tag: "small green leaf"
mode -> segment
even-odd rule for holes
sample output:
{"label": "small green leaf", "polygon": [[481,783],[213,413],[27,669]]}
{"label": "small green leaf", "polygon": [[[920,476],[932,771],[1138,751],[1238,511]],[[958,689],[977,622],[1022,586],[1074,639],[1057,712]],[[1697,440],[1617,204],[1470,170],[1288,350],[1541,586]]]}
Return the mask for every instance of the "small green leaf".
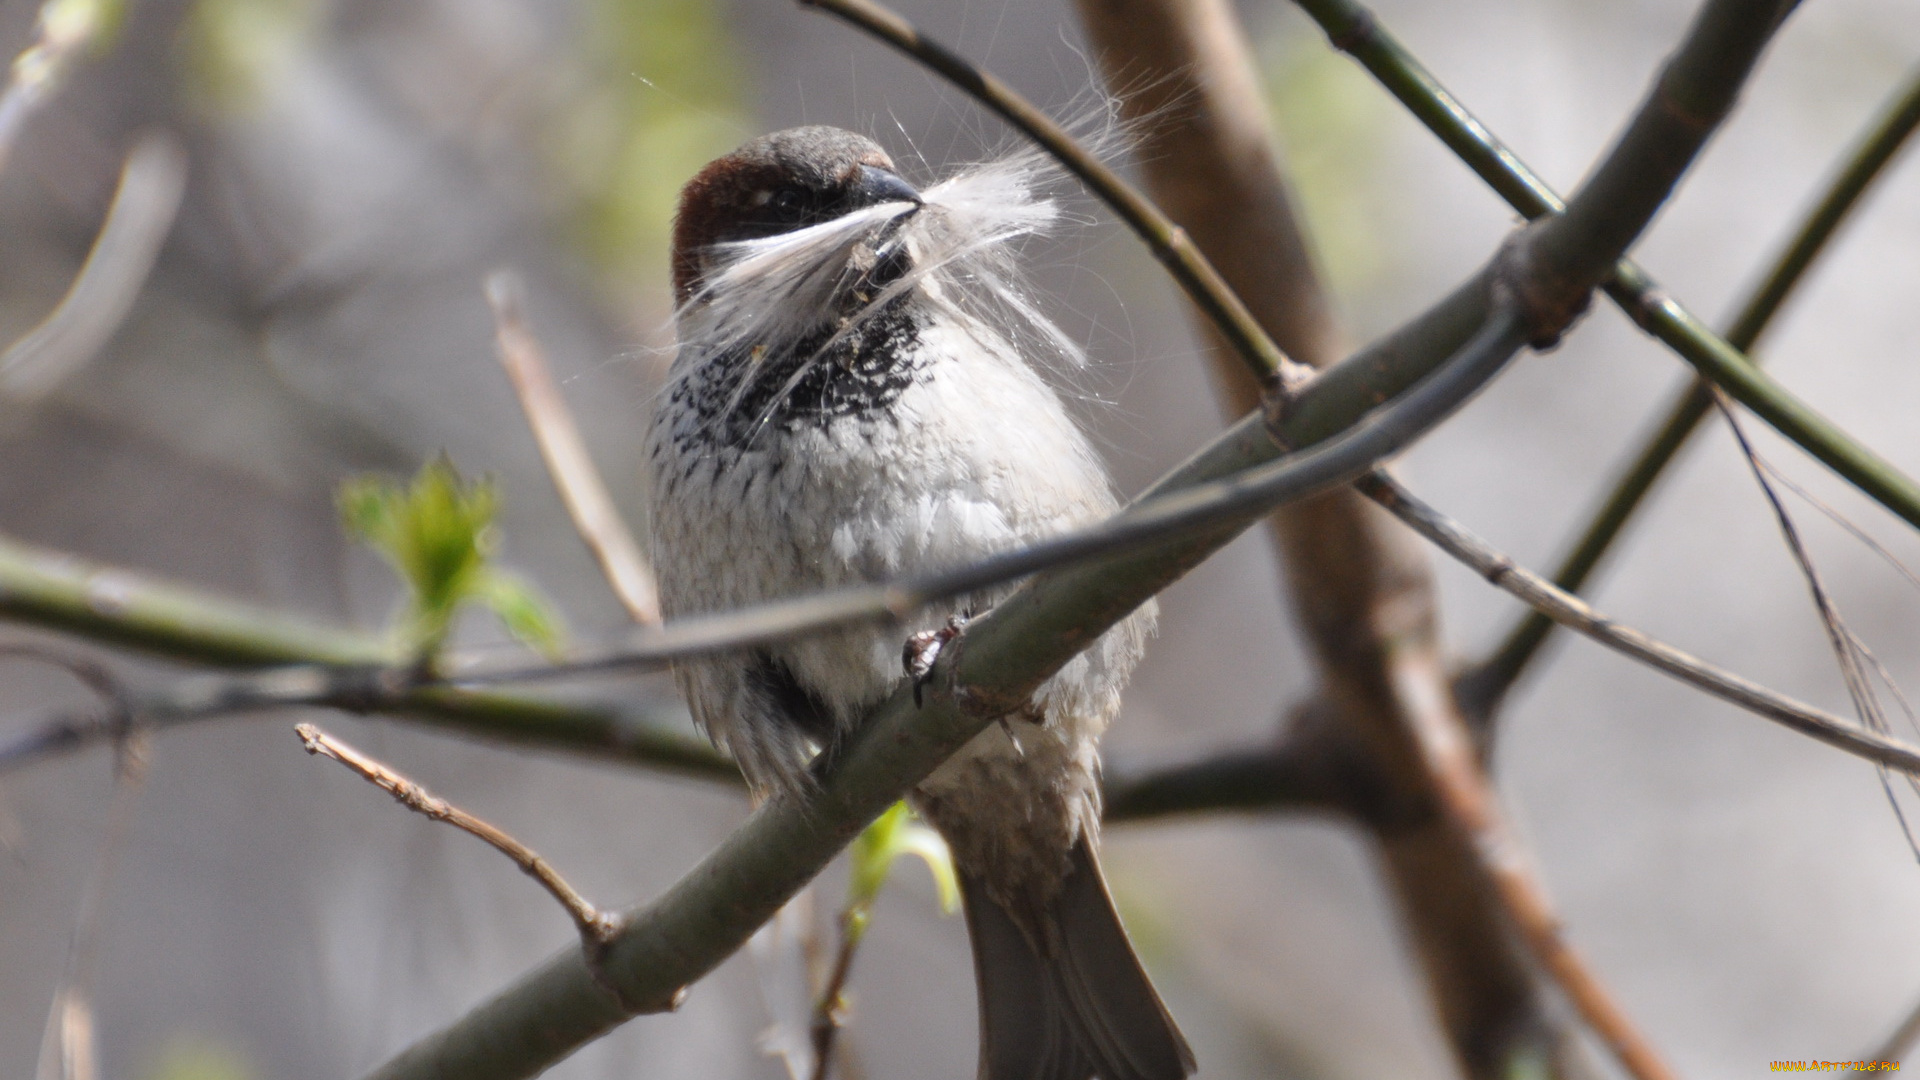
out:
{"label": "small green leaf", "polygon": [[950,851],[943,837],[937,831],[917,820],[910,821],[900,838],[901,853],[918,856],[926,865],[934,880],[942,912],[950,916],[959,910],[961,898],[957,876]]}
{"label": "small green leaf", "polygon": [[499,539],[493,520],[498,510],[498,493],[490,480],[464,481],[444,455],[428,463],[409,486],[378,476],[357,477],[342,484],[336,500],[346,529],[380,553],[408,586],[410,599],[397,631],[402,644],[410,655],[430,661],[445,642],[461,604],[476,600],[495,612],[516,636],[548,652],[557,648],[560,638],[559,622],[529,585],[489,565]]}
{"label": "small green leaf", "polygon": [[542,596],[522,579],[502,571],[492,570],[485,575],[479,598],[500,620],[515,637],[551,658],[556,657],[564,644],[564,631],[558,616]]}
{"label": "small green leaf", "polygon": [[395,532],[393,502],[390,496],[390,482],[380,477],[365,476],[349,479],[341,484],[336,499],[343,523],[352,536],[376,546],[385,546]]}
{"label": "small green leaf", "polygon": [[895,804],[857,837],[850,849],[852,865],[848,899],[848,909],[870,907],[885,882],[894,861],[904,855],[916,855],[926,864],[934,879],[943,912],[950,914],[957,910],[959,903],[959,888],[949,849],[937,832],[919,820],[903,800]]}

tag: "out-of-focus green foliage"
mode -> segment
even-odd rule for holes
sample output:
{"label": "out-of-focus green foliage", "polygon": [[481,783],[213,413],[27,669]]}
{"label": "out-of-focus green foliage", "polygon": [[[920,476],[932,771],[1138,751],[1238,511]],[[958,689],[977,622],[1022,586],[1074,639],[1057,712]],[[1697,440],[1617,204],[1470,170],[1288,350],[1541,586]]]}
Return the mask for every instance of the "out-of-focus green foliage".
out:
{"label": "out-of-focus green foliage", "polygon": [[845,915],[846,932],[855,939],[864,932],[874,902],[898,858],[911,854],[923,860],[933,875],[943,911],[950,914],[957,910],[960,899],[959,888],[949,849],[938,833],[920,821],[904,801],[897,803],[862,832],[849,849],[851,872]]}
{"label": "out-of-focus green foliage", "polygon": [[574,198],[573,228],[579,244],[616,294],[665,277],[669,228],[679,188],[700,166],[744,140],[748,129],[740,108],[746,76],[712,0],[585,0],[582,48],[587,83],[557,119],[556,163]]}
{"label": "out-of-focus green foliage", "polygon": [[408,487],[382,476],[361,476],[342,483],[337,502],[347,530],[383,555],[410,589],[410,600],[396,631],[404,654],[430,662],[447,638],[458,609],[469,601],[492,610],[516,637],[551,654],[562,640],[558,621],[544,601],[525,583],[491,564],[498,543],[498,529],[492,524],[498,508],[497,491],[488,479],[466,483],[444,456],[427,464]]}
{"label": "out-of-focus green foliage", "polygon": [[175,1040],[164,1050],[152,1071],[147,1074],[149,1080],[254,1080],[257,1074],[241,1054],[223,1044],[202,1038]]}
{"label": "out-of-focus green foliage", "polygon": [[1269,106],[1308,228],[1329,283],[1336,294],[1351,295],[1373,284],[1386,268],[1388,225],[1380,220],[1380,163],[1385,128],[1394,107],[1363,72],[1314,34],[1288,33],[1269,38],[1260,57],[1268,88]]}
{"label": "out-of-focus green foliage", "polygon": [[189,91],[207,108],[223,112],[243,109],[257,101],[276,74],[290,65],[297,51],[308,44],[318,22],[319,5],[312,0],[196,0],[182,33],[181,47]]}

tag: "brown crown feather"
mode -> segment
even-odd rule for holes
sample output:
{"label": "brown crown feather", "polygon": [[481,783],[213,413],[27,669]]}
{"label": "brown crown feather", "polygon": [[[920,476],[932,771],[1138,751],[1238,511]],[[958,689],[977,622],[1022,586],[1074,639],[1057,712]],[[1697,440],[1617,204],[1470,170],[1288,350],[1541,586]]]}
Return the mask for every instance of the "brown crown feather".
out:
{"label": "brown crown feather", "polygon": [[780,187],[795,187],[825,195],[845,190],[857,180],[861,165],[892,170],[895,164],[880,146],[864,136],[826,125],[790,129],[763,136],[708,164],[683,187],[673,227],[671,265],[676,302],[685,305],[697,291],[706,270],[704,254],[717,244],[767,234],[765,227],[753,227],[767,199]]}

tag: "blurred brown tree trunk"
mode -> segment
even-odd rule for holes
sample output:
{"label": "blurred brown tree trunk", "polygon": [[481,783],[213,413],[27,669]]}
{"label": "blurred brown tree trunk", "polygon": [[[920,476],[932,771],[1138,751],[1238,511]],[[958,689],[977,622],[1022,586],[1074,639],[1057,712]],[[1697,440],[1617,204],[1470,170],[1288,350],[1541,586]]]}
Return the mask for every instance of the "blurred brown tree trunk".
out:
{"label": "blurred brown tree trunk", "polygon": [[[1341,808],[1375,836],[1393,893],[1424,972],[1440,1022],[1466,1075],[1478,1080],[1502,1079],[1521,1056],[1543,1056],[1571,1070],[1533,974],[1468,839],[1438,812],[1433,786],[1411,733],[1415,709],[1455,710],[1430,566],[1419,540],[1361,495],[1345,489],[1287,507],[1270,522],[1294,606],[1319,667],[1317,698],[1298,710],[1284,750],[1340,770]],[[1277,343],[1293,358],[1318,369],[1341,359],[1348,350],[1288,191],[1243,29],[1225,0],[1077,0],[1098,64],[1136,135],[1142,172],[1153,197],[1194,239]],[[1204,320],[1196,320],[1213,345],[1211,368],[1225,415],[1236,418],[1260,406],[1261,387]]]}

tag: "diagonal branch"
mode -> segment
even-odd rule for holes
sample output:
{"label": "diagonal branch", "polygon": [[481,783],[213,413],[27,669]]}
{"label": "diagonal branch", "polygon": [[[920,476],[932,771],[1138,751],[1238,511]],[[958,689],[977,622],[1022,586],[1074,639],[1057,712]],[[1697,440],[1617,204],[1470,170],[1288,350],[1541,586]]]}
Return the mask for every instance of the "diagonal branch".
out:
{"label": "diagonal branch", "polygon": [[1063,127],[992,74],[985,72],[947,47],[926,37],[898,14],[870,0],[798,0],[802,5],[826,12],[888,44],[954,83],[1053,155],[1143,238],[1147,238],[1155,255],[1254,372],[1277,391],[1290,362],[1183,229],[1129,183],[1086,151]]}
{"label": "diagonal branch", "polygon": [[[1467,834],[1440,814],[1404,812],[1440,804],[1432,772],[1418,748],[1416,728],[1430,722],[1455,723],[1433,576],[1425,546],[1356,492],[1342,489],[1286,507],[1270,520],[1290,605],[1316,660],[1318,682],[1271,749],[1210,759],[1112,786],[1108,816],[1175,811],[1190,799],[1248,801],[1343,813],[1382,840],[1375,848],[1441,1027],[1466,1077],[1501,1080],[1522,1060],[1564,1061],[1557,1049],[1573,1044],[1572,1018],[1551,1006]],[[1082,0],[1077,4],[1096,60],[1137,141],[1134,157],[1153,195],[1193,237],[1288,353],[1319,369],[1340,358],[1342,338],[1292,205],[1250,47],[1227,0]],[[1259,405],[1262,386],[1227,347],[1205,353],[1224,408],[1231,416]],[[1221,341],[1203,319],[1201,335]]]}
{"label": "diagonal branch", "polygon": [[1343,774],[1359,765],[1335,760],[1309,750],[1303,740],[1292,737],[1278,746],[1221,752],[1197,760],[1147,769],[1119,770],[1110,765],[1104,770],[1102,804],[1105,825],[1151,820],[1183,813],[1289,810],[1332,812],[1363,819],[1366,801],[1344,781]]}
{"label": "diagonal branch", "polygon": [[308,754],[330,758],[389,794],[402,805],[430,819],[446,823],[481,840],[513,861],[521,870],[541,885],[568,913],[587,949],[601,947],[618,928],[618,918],[597,909],[566,881],[543,857],[509,834],[437,796],[386,765],[312,725],[302,723],[294,728]]}
{"label": "diagonal branch", "polygon": [[1433,543],[1495,585],[1572,630],[1731,703],[1852,754],[1912,775],[1920,775],[1920,749],[1826,712],[1818,711],[1707,663],[1596,612],[1582,601],[1522,567],[1452,520],[1417,499],[1383,473],[1362,482],[1362,490]]}
{"label": "diagonal branch", "polygon": [[[1017,708],[1083,646],[1262,517],[1273,505],[1262,501],[1227,521],[1136,553],[1110,556],[1038,577],[971,625],[959,644],[943,651],[923,707],[915,704],[915,688],[904,687],[880,707],[845,747],[820,763],[810,795],[777,795],[665,896],[630,914],[628,927],[611,944],[598,974],[618,995],[604,989],[577,952],[563,953],[451,1026],[415,1045],[371,1075],[389,1080],[454,1074],[474,1080],[530,1076],[642,1009],[667,1008],[688,984],[710,972],[871,820],[995,719]],[[1518,348],[1526,330],[1510,317],[1495,317],[1444,370],[1487,378]],[[1279,478],[1294,461],[1292,497],[1353,479],[1308,449],[1266,466]],[[1169,486],[1246,463],[1218,451],[1202,456],[1167,482]],[[1422,386],[1456,399],[1461,390],[1443,379]],[[1389,424],[1360,425],[1348,438],[1366,439]],[[1433,423],[1448,409],[1408,408]],[[1265,455],[1279,455],[1279,448],[1262,434]],[[1259,450],[1230,440],[1224,450]]]}
{"label": "diagonal branch", "polygon": [[[858,734],[820,763],[810,792],[777,794],[674,888],[634,915],[609,947],[600,973],[618,997],[595,980],[578,952],[564,952],[450,1026],[408,1049],[371,1075],[387,1080],[452,1075],[480,1079],[530,1076],[623,1021],[633,1005],[663,1008],[731,953],[868,822],[997,717],[1021,706],[1033,690],[1092,639],[1259,518],[1253,517],[1183,536],[1141,553],[1111,557],[1036,578],[974,623],[958,645],[942,652],[924,708],[915,706],[915,688],[902,688],[876,710]],[[1499,367],[1485,358],[1514,351],[1516,332],[1559,331],[1543,323],[1520,325],[1494,299],[1493,272],[1485,271],[1388,341],[1405,348],[1401,360],[1432,368],[1436,351],[1451,355],[1459,345],[1445,330],[1462,307],[1479,310],[1454,370],[1484,367],[1489,378]],[[1712,0],[1678,55],[1697,62],[1681,74],[1738,86],[1765,41],[1723,15],[1775,10],[1754,0]],[[1572,214],[1589,195],[1584,189],[1569,211],[1573,221],[1607,224],[1579,233],[1618,250],[1586,250],[1557,238],[1545,248],[1562,288],[1612,264],[1635,236],[1603,213]],[[1705,138],[1704,130],[1686,146],[1628,139],[1600,170],[1652,171],[1676,182],[1686,162]],[[1304,408],[1277,416],[1276,425],[1289,444],[1319,423],[1343,431],[1359,419]],[[1173,482],[1190,482],[1225,464],[1209,454],[1178,471]],[[1307,388],[1329,394],[1350,382],[1333,378],[1355,361],[1350,359]],[[1279,447],[1242,444],[1251,453],[1271,459]],[[1508,276],[1506,288],[1525,288],[1530,282]]]}
{"label": "diagonal branch", "polygon": [[1560,921],[1496,797],[1481,764],[1472,732],[1456,710],[1449,708],[1411,709],[1411,719],[1420,754],[1444,814],[1472,841],[1480,865],[1490,877],[1499,903],[1539,964],[1573,1004],[1581,1017],[1629,1075],[1639,1080],[1676,1080],[1676,1075],[1633,1024],[1617,1000],[1561,933]]}
{"label": "diagonal branch", "polygon": [[661,623],[658,594],[652,572],[618,511],[556,383],[524,312],[524,290],[516,274],[501,269],[488,277],[485,291],[495,319],[497,351],[527,418],[544,461],[574,525],[632,620],[644,626]]}
{"label": "diagonal branch", "polygon": [[[1903,519],[1920,528],[1920,486],[1789,392],[1664,291],[1640,267],[1622,259],[1604,290],[1634,321],[1785,436]],[[1296,0],[1326,31],[1332,44],[1358,59],[1457,155],[1524,216],[1536,218],[1562,208],[1558,196],[1495,137],[1377,22],[1375,15],[1353,0]],[[1774,28],[1776,11],[1757,4],[1748,18],[1755,31]],[[1684,117],[1674,122],[1684,136]]]}
{"label": "diagonal branch", "polygon": [[[1896,157],[1920,122],[1920,70],[1915,71],[1870,125],[1788,243],[1739,309],[1725,336],[1730,346],[1750,354],[1776,315],[1870,187]],[[1708,381],[1698,376],[1667,408],[1663,422],[1622,473],[1554,575],[1557,586],[1579,593],[1668,465],[1699,427],[1711,404]],[[1471,714],[1491,717],[1508,691],[1519,681],[1556,624],[1537,612],[1528,611],[1504,637],[1491,655],[1460,676],[1460,694]]]}

